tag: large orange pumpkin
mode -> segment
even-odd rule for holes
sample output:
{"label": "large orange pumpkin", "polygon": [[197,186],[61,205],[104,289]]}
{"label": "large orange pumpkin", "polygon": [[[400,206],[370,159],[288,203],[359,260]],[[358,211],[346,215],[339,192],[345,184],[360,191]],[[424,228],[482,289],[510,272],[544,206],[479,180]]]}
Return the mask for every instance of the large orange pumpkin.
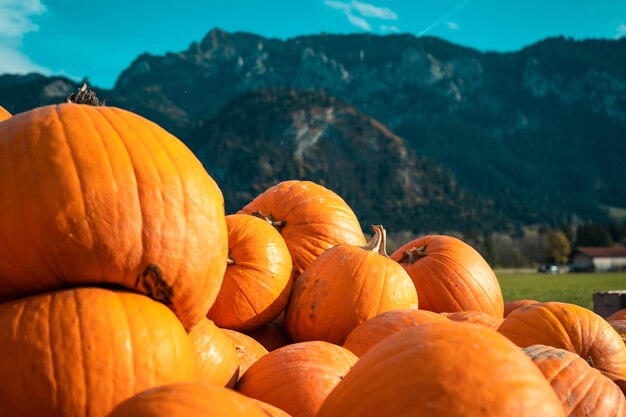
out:
{"label": "large orange pumpkin", "polygon": [[533,304],[538,303],[538,301],[525,299],[521,299],[519,300],[515,300],[508,302],[505,303],[504,308],[504,317],[507,317],[510,313],[518,308]]}
{"label": "large orange pumpkin", "polygon": [[319,341],[292,344],[276,350],[262,357],[247,370],[237,385],[237,390],[245,395],[262,401],[275,406],[285,411],[294,417],[314,417],[327,396],[357,361],[357,357],[347,350],[339,346]]}
{"label": "large orange pumpkin", "polygon": [[229,252],[228,265],[219,294],[207,316],[220,327],[241,331],[253,331],[268,323],[284,310],[290,295],[292,284],[291,276],[292,264],[289,252],[284,240],[278,231],[267,222],[253,216],[242,214],[226,216],[228,232]]}
{"label": "large orange pumpkin", "polygon": [[233,343],[229,337],[211,321],[205,318],[190,330],[189,336],[196,357],[199,381],[233,388],[239,376],[239,360],[238,353]]}
{"label": "large orange pumpkin", "polygon": [[113,107],[97,107],[79,104],[62,104],[38,108],[14,116],[0,124],[0,294],[0,301],[65,287],[92,284],[116,284],[145,294],[171,307],[186,327],[190,327],[204,317],[217,296],[226,266],[227,254],[227,234],[222,193],[199,161],[182,142],[155,124],[133,113]]}
{"label": "large orange pumpkin", "polygon": [[349,333],[362,322],[386,311],[407,308],[417,308],[417,294],[410,278],[402,267],[388,257],[385,250],[386,240],[385,229],[381,226],[374,226],[375,235],[365,247],[346,245],[340,245],[327,251],[316,260],[295,283],[285,318],[286,330],[294,341],[321,340],[342,345]]}
{"label": "large orange pumpkin", "polygon": [[232,390],[214,385],[201,383],[180,383],[162,386],[142,392],[119,405],[108,417],[242,417],[267,417],[268,415],[256,402]]}
{"label": "large orange pumpkin", "polygon": [[547,302],[534,304],[514,310],[503,322],[498,331],[522,348],[537,344],[545,345],[567,350],[577,354],[620,386],[622,391],[626,391],[626,347],[619,334],[604,319],[592,312],[582,307],[572,304],[557,302]]}
{"label": "large orange pumpkin", "polygon": [[525,353],[532,359],[550,383],[558,397],[568,417],[621,417],[626,416],[626,399],[616,384],[595,369],[589,366],[587,362],[574,353],[562,349],[541,345],[533,345],[524,349]]}
{"label": "large orange pumpkin", "polygon": [[194,379],[195,362],[191,345],[183,327],[174,314],[162,304],[136,293],[93,288],[78,288],[43,294],[5,303],[0,305],[0,416],[76,416],[104,417],[122,401],[143,390],[160,385]]}
{"label": "large orange pumpkin", "polygon": [[12,117],[11,113],[8,112],[4,107],[0,106],[0,121],[2,121]]}
{"label": "large orange pumpkin", "polygon": [[253,401],[270,417],[292,417],[286,412],[277,407],[267,403],[251,398],[249,398]]}
{"label": "large orange pumpkin", "polygon": [[341,244],[354,245],[365,245],[365,238],[355,214],[342,198],[332,191],[313,182],[292,180],[279,183],[258,196],[250,203],[243,208],[242,212],[255,215],[264,218],[272,224],[279,230],[289,249],[293,263],[293,280],[297,279],[310,264],[327,249]]}
{"label": "large orange pumpkin", "polygon": [[530,416],[553,417],[564,417],[563,410],[555,394],[541,373],[527,356],[516,346],[496,332],[478,325],[446,321],[424,324],[406,329],[384,340],[365,354],[329,395],[319,412],[318,417],[387,417],[408,416],[431,417],[483,417],[487,416],[510,417]]}
{"label": "large orange pumpkin", "polygon": [[233,330],[223,329],[222,330],[228,337],[235,347],[239,361],[239,378],[243,375],[250,366],[263,356],[268,355],[268,350],[264,348],[261,344],[251,337]]}
{"label": "large orange pumpkin", "polygon": [[440,313],[444,316],[453,321],[464,322],[482,325],[490,328],[496,331],[503,321],[503,319],[478,311],[460,311],[462,312],[444,313]]}
{"label": "large orange pumpkin", "polygon": [[410,309],[400,309],[385,312],[363,322],[354,328],[347,337],[343,346],[359,357],[386,338],[407,328],[427,323],[439,321],[448,321],[448,319],[440,314],[424,310]]}
{"label": "large orange pumpkin", "polygon": [[420,299],[420,308],[436,312],[475,311],[481,311],[496,317],[503,317],[504,304],[500,286],[495,274],[479,253],[470,246],[458,239],[449,236],[437,235],[431,235],[416,239],[404,245],[391,255],[391,258],[400,263],[406,270],[413,281]]}

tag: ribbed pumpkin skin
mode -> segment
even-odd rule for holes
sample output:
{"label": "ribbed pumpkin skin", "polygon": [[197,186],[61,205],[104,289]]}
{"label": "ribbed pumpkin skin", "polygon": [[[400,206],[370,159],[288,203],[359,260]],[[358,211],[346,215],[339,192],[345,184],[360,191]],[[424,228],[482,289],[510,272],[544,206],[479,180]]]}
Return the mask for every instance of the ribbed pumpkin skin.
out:
{"label": "ribbed pumpkin skin", "polygon": [[490,328],[494,330],[497,330],[503,321],[503,319],[489,315],[483,312],[475,311],[461,311],[463,312],[444,313],[440,313],[444,316],[453,321],[471,323],[485,326]]}
{"label": "ribbed pumpkin skin", "polygon": [[609,322],[613,321],[622,320],[626,320],[626,309],[622,309],[624,310],[620,310],[607,317],[605,320]]}
{"label": "ribbed pumpkin skin", "polygon": [[149,295],[171,306],[187,329],[205,316],[219,291],[227,261],[227,234],[222,193],[202,165],[184,144],[155,124],[135,114],[114,107],[97,107],[75,104],[62,104],[38,108],[12,117],[0,124],[0,260],[0,301],[66,287],[99,283],[116,284]]}
{"label": "ribbed pumpkin skin", "polygon": [[278,231],[267,222],[259,218],[244,214],[226,215],[229,246],[229,257],[234,263],[227,266],[222,286],[215,302],[206,316],[215,322],[219,327],[248,332],[255,330],[268,323],[284,310],[288,301],[292,285],[291,275],[292,265],[290,254],[284,240]]}
{"label": "ribbed pumpkin skin", "polygon": [[237,353],[239,361],[239,378],[243,375],[250,366],[263,356],[269,353],[262,345],[251,337],[233,330],[223,329],[221,330],[226,334],[233,344]]}
{"label": "ribbed pumpkin skin", "polygon": [[622,340],[626,343],[626,320],[613,320],[615,321],[610,321],[609,323],[617,333],[621,336]]}
{"label": "ribbed pumpkin skin", "polygon": [[557,302],[547,302],[534,304],[514,310],[503,322],[498,331],[522,348],[537,344],[541,344],[574,352],[616,383],[624,391],[626,387],[626,347],[620,336],[604,319],[592,312],[582,307],[572,304]]}
{"label": "ribbed pumpkin skin", "polygon": [[141,393],[120,404],[108,417],[256,417],[267,417],[268,414],[263,411],[261,407],[252,400],[232,390],[214,385],[201,383],[179,383],[158,387]]}
{"label": "ribbed pumpkin skin", "polygon": [[12,117],[11,113],[8,112],[4,107],[0,106],[0,121],[2,121]]}
{"label": "ribbed pumpkin skin", "polygon": [[261,358],[248,369],[237,385],[237,390],[243,394],[275,406],[295,417],[314,417],[328,395],[357,361],[357,357],[347,350],[339,346],[319,341],[292,344],[276,350]]}
{"label": "ribbed pumpkin skin", "polygon": [[[481,311],[496,317],[503,317],[504,304],[501,290],[498,280],[489,265],[475,249],[458,239],[449,236],[439,235],[428,235],[414,240],[404,245],[390,256],[394,260],[400,262],[412,279],[420,299],[420,309],[438,312],[473,311]],[[402,260],[406,251],[412,251],[416,253],[422,247],[424,255],[414,260]]]}
{"label": "ribbed pumpkin skin", "polygon": [[357,356],[360,357],[376,345],[388,337],[405,329],[426,323],[441,321],[448,321],[448,319],[440,314],[424,310],[410,309],[399,309],[385,312],[363,322],[354,328],[347,337],[343,346],[352,352]]}
{"label": "ribbed pumpkin skin", "polygon": [[201,382],[209,383],[224,387],[225,386],[233,388],[239,376],[239,358],[235,346],[229,337],[211,321],[205,318],[190,330],[189,336],[196,359],[198,372],[197,379]]}
{"label": "ribbed pumpkin skin", "polygon": [[251,400],[255,402],[269,417],[293,417],[288,414],[288,413],[284,411],[279,408],[267,403],[251,398]]}
{"label": "ribbed pumpkin skin", "polygon": [[539,301],[522,299],[523,300],[515,300],[508,302],[505,303],[504,308],[504,317],[507,317],[510,313],[518,308],[537,303]]}
{"label": "ribbed pumpkin skin", "polygon": [[496,332],[482,326],[448,321],[429,323],[409,328],[389,337],[367,352],[329,395],[319,412],[318,417],[443,417],[515,417],[526,416],[563,417],[564,413],[558,399],[541,373],[521,350]]}
{"label": "ribbed pumpkin skin", "polygon": [[[417,308],[417,294],[410,278],[401,266],[385,255],[381,255],[378,248],[371,250],[349,245],[339,245],[323,253],[305,272],[295,283],[285,316],[285,328],[292,339],[297,342],[316,340],[322,340],[339,345],[343,344],[349,333],[362,322],[386,311],[398,309]],[[379,239],[383,249],[385,244],[384,229],[380,229],[368,245]]]}
{"label": "ribbed pumpkin skin", "polygon": [[195,363],[190,343],[183,327],[176,317],[167,307],[144,296],[134,293],[93,288],[78,288],[44,294],[0,304],[0,415],[25,417],[82,416],[99,417],[107,415],[116,405],[140,391],[159,385],[194,379]]}
{"label": "ribbed pumpkin skin", "polygon": [[293,180],[279,183],[258,196],[240,211],[249,214],[259,211],[263,215],[285,223],[280,232],[288,247],[293,262],[292,279],[297,279],[310,264],[326,250],[339,244],[358,245],[364,245],[366,241],[355,214],[342,198],[332,191],[313,182]]}
{"label": "ribbed pumpkin skin", "polygon": [[574,353],[564,350],[542,345],[532,345],[523,350],[529,356],[541,371],[549,382],[560,400],[565,412],[568,417],[622,417],[626,415],[626,399],[618,386],[595,369],[589,366],[587,362]]}

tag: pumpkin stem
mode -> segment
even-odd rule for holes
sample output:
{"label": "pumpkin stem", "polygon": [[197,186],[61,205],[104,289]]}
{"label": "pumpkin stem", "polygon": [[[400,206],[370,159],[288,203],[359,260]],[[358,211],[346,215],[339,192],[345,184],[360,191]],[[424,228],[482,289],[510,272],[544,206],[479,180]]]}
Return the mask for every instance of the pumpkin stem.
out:
{"label": "pumpkin stem", "polygon": [[388,257],[386,250],[386,231],[382,225],[372,225],[372,229],[374,230],[374,236],[370,239],[366,245],[361,247],[362,248],[369,251],[375,252],[384,257]]}
{"label": "pumpkin stem", "polygon": [[418,248],[414,247],[410,249],[404,251],[403,256],[397,261],[400,263],[407,263],[410,265],[427,255],[425,251],[426,247],[425,245]]}
{"label": "pumpkin stem", "polygon": [[594,362],[591,356],[587,358],[587,361],[589,365],[593,368],[594,366]]}
{"label": "pumpkin stem", "polygon": [[286,225],[286,221],[282,220],[276,220],[271,213],[269,216],[267,216],[263,215],[261,211],[257,210],[252,213],[252,215],[266,221],[272,225],[280,233],[285,226]]}
{"label": "pumpkin stem", "polygon": [[229,248],[228,251],[227,264],[228,266],[235,265],[235,261],[231,258],[231,251]]}
{"label": "pumpkin stem", "polygon": [[85,82],[77,91],[73,93],[69,96],[64,99],[65,103],[85,104],[92,106],[104,106],[107,99],[105,99],[101,102],[96,96],[95,92],[88,88],[87,84]]}

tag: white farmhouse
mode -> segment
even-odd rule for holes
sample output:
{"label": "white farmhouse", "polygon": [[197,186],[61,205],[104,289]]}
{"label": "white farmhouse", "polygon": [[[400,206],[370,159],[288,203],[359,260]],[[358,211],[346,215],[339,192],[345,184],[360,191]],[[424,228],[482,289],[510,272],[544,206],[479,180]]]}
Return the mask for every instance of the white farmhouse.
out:
{"label": "white farmhouse", "polygon": [[572,269],[576,271],[594,271],[601,272],[626,270],[626,247],[619,246],[615,247],[579,247],[571,254],[572,265]]}

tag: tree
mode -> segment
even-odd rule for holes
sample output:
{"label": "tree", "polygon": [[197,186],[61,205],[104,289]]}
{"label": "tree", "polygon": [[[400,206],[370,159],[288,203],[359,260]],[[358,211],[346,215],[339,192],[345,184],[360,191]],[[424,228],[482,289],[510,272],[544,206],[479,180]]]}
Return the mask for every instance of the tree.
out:
{"label": "tree", "polygon": [[553,229],[546,233],[544,237],[546,250],[547,260],[548,262],[563,263],[567,263],[571,249],[568,239],[562,229]]}

